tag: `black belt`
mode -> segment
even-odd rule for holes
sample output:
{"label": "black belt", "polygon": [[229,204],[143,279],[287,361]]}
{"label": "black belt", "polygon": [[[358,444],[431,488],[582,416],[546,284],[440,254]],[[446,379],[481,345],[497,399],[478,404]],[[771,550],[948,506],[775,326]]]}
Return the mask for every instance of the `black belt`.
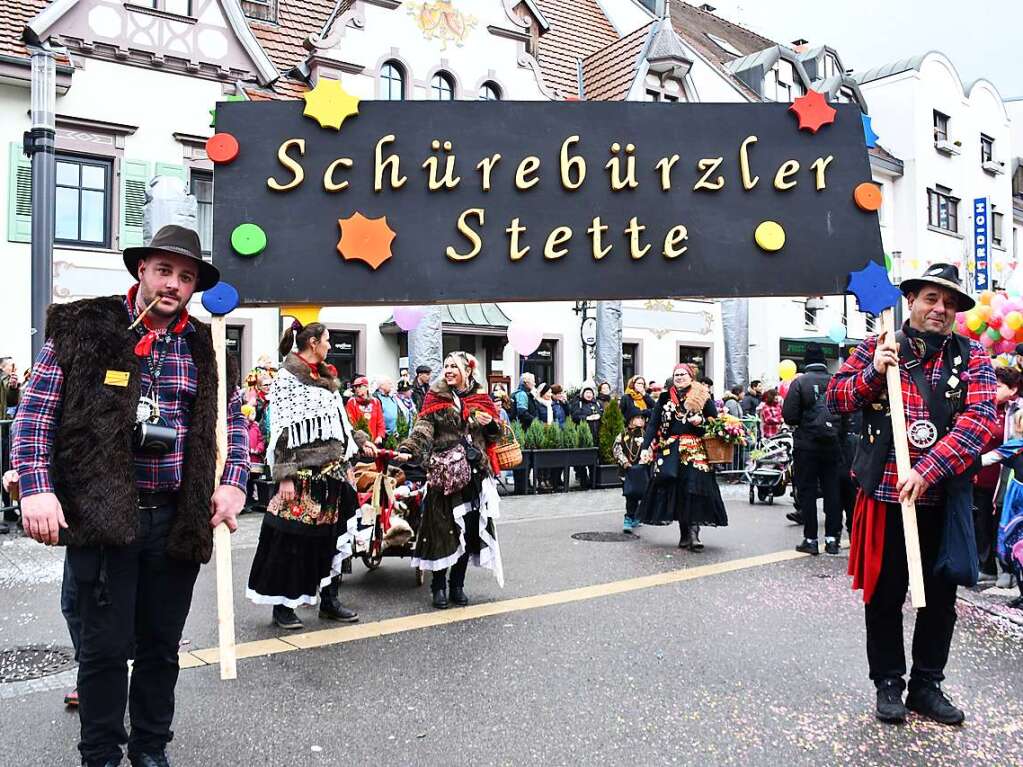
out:
{"label": "black belt", "polygon": [[158,492],[138,491],[139,502],[138,504],[140,509],[149,509],[176,504],[177,498],[177,492],[162,491]]}

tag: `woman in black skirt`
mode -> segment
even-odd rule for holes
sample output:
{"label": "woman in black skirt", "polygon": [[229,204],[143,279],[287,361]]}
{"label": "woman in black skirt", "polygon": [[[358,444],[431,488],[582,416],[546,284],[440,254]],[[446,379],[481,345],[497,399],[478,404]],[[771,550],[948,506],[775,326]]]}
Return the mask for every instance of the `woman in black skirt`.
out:
{"label": "woman in black skirt", "polygon": [[695,372],[691,365],[681,364],[674,368],[671,387],[661,394],[648,422],[644,438],[644,458],[653,463],[653,476],[639,510],[639,520],[645,524],[665,525],[677,521],[680,526],[679,548],[686,548],[695,552],[704,549],[699,537],[700,526],[727,526],[727,515],[712,467],[708,462],[702,439],[706,420],[717,416],[716,406],[708,388],[694,381]]}
{"label": "woman in black skirt", "polygon": [[283,335],[279,352],[286,358],[269,394],[271,431],[266,460],[279,487],[264,516],[257,549],[252,565],[246,595],[254,603],[273,606],[273,623],[284,629],[300,629],[303,625],[293,610],[296,606],[320,604],[319,615],[325,619],[346,622],[358,621],[357,613],[341,605],[338,594],[343,566],[350,570],[352,531],[357,502],[349,461],[362,449],[368,456],[376,453],[368,435],[352,431],[341,396],[339,383],[324,362],[330,348],[328,328],[318,322],[303,326],[296,321]]}
{"label": "woman in black skirt", "polygon": [[428,489],[423,517],[411,566],[433,573],[431,586],[434,608],[443,609],[451,602],[461,607],[469,603],[463,587],[470,556],[475,564],[492,570],[499,584],[503,586],[502,561],[496,535],[495,521],[499,515],[499,499],[494,478],[497,472],[496,444],[501,434],[497,407],[479,382],[479,372],[475,356],[457,351],[445,359],[442,377],[430,388],[413,430],[399,449],[399,460],[408,460],[413,456],[428,469]]}

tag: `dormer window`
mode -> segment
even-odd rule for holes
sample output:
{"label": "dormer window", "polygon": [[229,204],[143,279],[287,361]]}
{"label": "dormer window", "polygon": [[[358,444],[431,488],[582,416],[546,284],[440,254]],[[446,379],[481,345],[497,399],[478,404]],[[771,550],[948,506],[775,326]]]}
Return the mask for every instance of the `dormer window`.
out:
{"label": "dormer window", "polygon": [[829,79],[839,73],[837,58],[832,54],[825,54],[823,59],[824,79]]}
{"label": "dormer window", "polygon": [[779,103],[790,103],[798,96],[803,94],[802,84],[798,80],[791,62],[780,60],[774,67],[766,73],[765,78],[763,96]]}
{"label": "dormer window", "polygon": [[248,18],[261,21],[276,23],[277,19],[277,0],[241,0],[241,5],[243,12]]}
{"label": "dormer window", "polygon": [[646,75],[646,100],[653,102],[678,102],[688,100],[683,85],[678,79],[668,76],[660,76],[652,72]]}

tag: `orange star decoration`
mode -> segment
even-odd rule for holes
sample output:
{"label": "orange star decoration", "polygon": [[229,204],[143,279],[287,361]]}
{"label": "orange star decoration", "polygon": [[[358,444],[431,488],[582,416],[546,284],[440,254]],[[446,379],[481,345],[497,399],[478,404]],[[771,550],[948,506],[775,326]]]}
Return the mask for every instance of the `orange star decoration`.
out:
{"label": "orange star decoration", "polygon": [[302,94],[306,104],[303,114],[316,120],[322,128],[333,128],[339,131],[345,119],[358,114],[360,100],[345,91],[339,80],[320,78],[314,89]]}
{"label": "orange star decoration", "polygon": [[824,125],[833,123],[837,114],[837,110],[829,105],[822,93],[810,90],[806,95],[795,99],[789,109],[798,116],[800,130],[808,130],[815,134]]}
{"label": "orange star decoration", "polygon": [[342,232],[337,248],[342,257],[347,261],[357,260],[367,263],[374,271],[392,257],[391,244],[397,235],[389,226],[385,217],[370,220],[357,211],[350,218],[337,220]]}

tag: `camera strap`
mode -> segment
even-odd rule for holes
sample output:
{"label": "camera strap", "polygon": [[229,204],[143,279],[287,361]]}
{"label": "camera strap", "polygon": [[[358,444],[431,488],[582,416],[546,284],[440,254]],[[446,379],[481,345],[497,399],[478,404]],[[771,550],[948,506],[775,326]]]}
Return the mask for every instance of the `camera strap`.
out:
{"label": "camera strap", "polygon": [[159,337],[154,344],[154,352],[142,358],[145,362],[150,378],[149,388],[140,400],[137,421],[157,422],[160,417],[158,387],[159,379],[169,352],[169,334],[164,334]]}

